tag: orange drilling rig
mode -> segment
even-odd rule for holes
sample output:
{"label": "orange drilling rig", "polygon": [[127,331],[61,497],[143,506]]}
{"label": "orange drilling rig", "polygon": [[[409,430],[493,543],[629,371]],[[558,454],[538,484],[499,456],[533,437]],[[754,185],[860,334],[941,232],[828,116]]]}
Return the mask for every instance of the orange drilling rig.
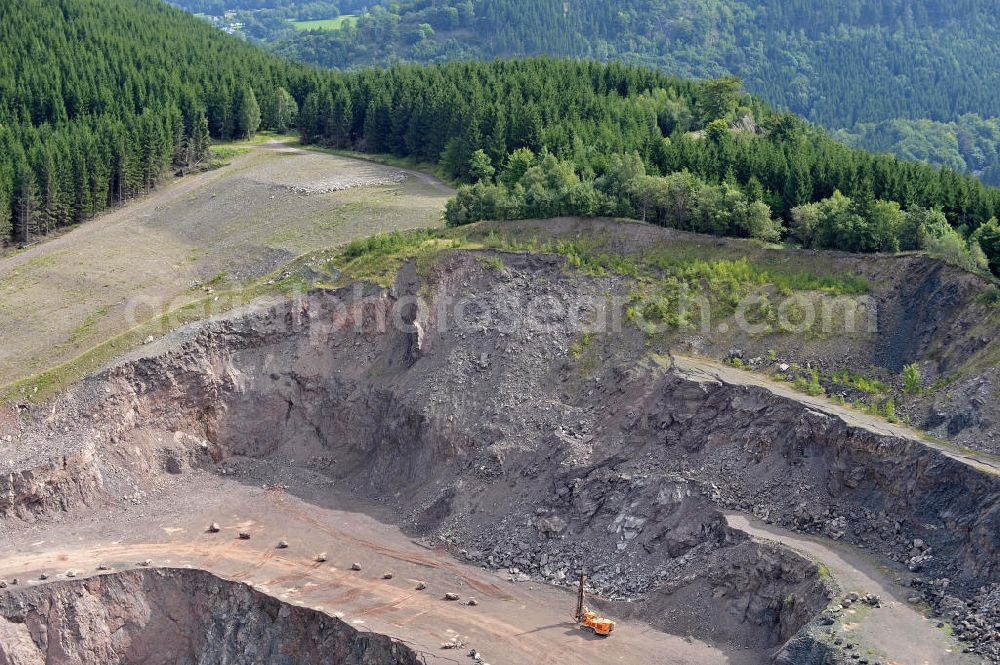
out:
{"label": "orange drilling rig", "polygon": [[585,585],[587,577],[585,573],[581,573],[579,586],[575,619],[578,624],[584,629],[589,629],[596,635],[604,637],[610,636],[614,630],[616,625],[615,621],[600,617],[594,612],[587,609],[584,605]]}

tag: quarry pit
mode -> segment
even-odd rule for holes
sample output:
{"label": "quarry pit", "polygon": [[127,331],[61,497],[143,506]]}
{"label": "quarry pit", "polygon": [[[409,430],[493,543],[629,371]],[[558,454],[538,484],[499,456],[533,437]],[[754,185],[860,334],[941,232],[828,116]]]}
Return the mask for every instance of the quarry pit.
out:
{"label": "quarry pit", "polygon": [[[469,313],[484,305],[517,313],[527,298],[581,303],[630,288],[618,276],[568,276],[559,256],[460,251],[426,273],[407,261],[389,288],[359,284],[258,301],[250,307],[182,329],[123,357],[42,405],[16,405],[0,421],[0,530],[0,663],[462,663],[847,663],[990,663],[992,592],[1000,574],[1000,477],[991,459],[920,440],[905,428],[881,423],[723,365],[688,357],[649,354],[641,331],[624,331],[586,372],[569,351],[579,335],[566,309],[535,326],[447,325],[457,302]],[[581,570],[589,572],[591,601],[620,624],[610,642],[583,633],[572,619],[574,580]],[[920,606],[931,596],[961,599],[978,639],[958,644]],[[906,568],[914,556],[924,556],[920,576]],[[932,582],[948,579],[946,594]]]}

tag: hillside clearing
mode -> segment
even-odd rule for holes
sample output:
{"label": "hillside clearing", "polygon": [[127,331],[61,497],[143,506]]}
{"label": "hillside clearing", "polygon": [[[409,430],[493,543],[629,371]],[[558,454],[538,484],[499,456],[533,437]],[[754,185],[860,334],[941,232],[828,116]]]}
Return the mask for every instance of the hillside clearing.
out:
{"label": "hillside clearing", "polygon": [[282,142],[243,145],[231,164],[218,170],[184,178],[144,198],[31,249],[0,259],[0,322],[5,342],[0,352],[0,384],[6,385],[74,358],[98,344],[191,303],[205,301],[210,313],[216,292],[261,278],[303,254],[382,231],[437,226],[450,189],[425,175],[419,178],[367,162],[299,149]]}
{"label": "hillside clearing", "polygon": [[298,31],[319,30],[335,30],[341,28],[343,25],[356,23],[358,17],[354,15],[342,15],[336,18],[328,19],[289,21]]}

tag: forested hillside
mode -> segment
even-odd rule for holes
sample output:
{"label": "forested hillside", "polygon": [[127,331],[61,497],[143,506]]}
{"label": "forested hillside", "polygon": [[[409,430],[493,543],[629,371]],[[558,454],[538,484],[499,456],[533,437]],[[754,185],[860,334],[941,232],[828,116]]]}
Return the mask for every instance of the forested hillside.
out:
{"label": "forested hillside", "polygon": [[926,249],[972,269],[1000,268],[1000,228],[992,218],[1000,211],[1000,191],[957,172],[870,154],[833,141],[825,132],[744,93],[738,80],[685,81],[644,67],[541,58],[325,73],[294,65],[245,44],[155,0],[32,0],[1,6],[4,50],[0,55],[0,217],[2,236],[19,242],[90,215],[149,189],[172,164],[182,170],[195,166],[211,137],[245,137],[259,128],[297,126],[306,142],[437,162],[454,177],[469,183],[446,210],[449,223],[569,214],[632,216],[659,224],[710,233],[776,240],[789,238],[807,246],[866,251]]}
{"label": "forested hillside", "polygon": [[288,17],[328,18],[337,16],[342,12],[356,11],[377,4],[378,0],[177,0],[170,3],[181,7],[189,12],[211,16],[222,16],[227,12],[276,12],[272,15]]}
{"label": "forested hillside", "polygon": [[833,132],[836,138],[851,145],[877,151],[892,152],[906,159],[926,161],[977,174],[985,182],[1000,186],[1000,118],[985,119],[975,114],[965,114],[956,121],[945,123],[928,120],[892,120],[880,123],[862,123],[851,129],[843,129]]}
{"label": "forested hillside", "polygon": [[[402,61],[437,62],[453,59],[549,54],[622,61],[658,67],[673,75],[706,78],[732,73],[741,76],[752,93],[830,129],[847,128],[863,147],[888,150],[977,173],[1000,185],[1000,162],[993,151],[953,149],[952,144],[965,142],[969,129],[957,121],[967,113],[988,119],[1000,117],[1000,17],[993,0],[848,0],[837,3],[820,0],[438,0],[400,0],[390,3],[369,2],[371,10],[337,29],[297,33],[267,12],[242,12],[238,20],[252,28],[250,36],[272,42],[280,54],[325,66],[345,68]],[[898,120],[936,122],[937,138],[917,151],[909,138],[882,124]],[[317,12],[356,12],[360,3],[294,3]],[[289,4],[275,0],[232,0],[219,3],[236,9]],[[215,0],[175,0],[179,4],[196,10]]]}
{"label": "forested hillside", "polygon": [[[312,33],[280,47],[283,52],[325,65],[343,67],[358,64],[383,64],[394,59],[436,60],[457,55],[501,56],[546,53],[602,59],[618,59],[659,66],[674,75],[705,77],[731,73],[743,77],[750,91],[826,127],[841,127],[896,118],[950,121],[967,112],[998,118],[1000,111],[1000,14],[991,0],[847,0],[835,4],[822,0],[621,0],[611,3],[601,0],[406,0],[392,4],[393,10],[376,7],[363,21],[338,31]],[[427,23],[434,30],[418,41],[409,25]]]}
{"label": "forested hillside", "polygon": [[287,121],[295,101],[291,94],[305,95],[306,71],[222,34],[202,22],[157,0],[21,0],[0,3],[0,178],[0,238],[23,243],[40,234],[79,221],[153,187],[171,165],[183,169],[196,167],[205,158],[210,136],[226,138],[251,134],[261,125],[275,127]]}
{"label": "forested hillside", "polygon": [[369,70],[331,77],[304,100],[299,124],[304,140],[338,147],[409,156],[439,163],[455,177],[476,182],[462,189],[447,211],[449,223],[562,215],[626,215],[684,229],[773,240],[789,236],[805,245],[866,252],[928,249],[972,269],[985,268],[983,249],[1000,269],[1000,229],[992,218],[1000,211],[1000,191],[959,173],[848,148],[789,113],[778,113],[741,91],[737,79],[722,79],[701,83],[669,77],[647,68],[544,59]]}

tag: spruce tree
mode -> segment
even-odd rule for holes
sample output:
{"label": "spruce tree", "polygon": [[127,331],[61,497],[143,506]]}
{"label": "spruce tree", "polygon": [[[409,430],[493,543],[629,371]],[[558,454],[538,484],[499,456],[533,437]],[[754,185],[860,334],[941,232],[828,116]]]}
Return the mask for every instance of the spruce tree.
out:
{"label": "spruce tree", "polygon": [[39,232],[39,214],[37,188],[34,173],[26,161],[22,161],[16,165],[13,208],[14,220],[14,238],[23,245],[31,244],[32,240]]}
{"label": "spruce tree", "polygon": [[253,90],[249,85],[244,84],[238,87],[234,93],[233,108],[233,133],[236,138],[250,139],[260,127],[261,117],[260,108]]}
{"label": "spruce tree", "polygon": [[211,140],[210,138],[207,118],[203,112],[199,112],[195,120],[190,139],[192,164],[201,164],[208,156]]}
{"label": "spruce tree", "polygon": [[10,167],[6,165],[0,165],[0,247],[10,237],[12,232],[11,203],[12,194],[11,190],[12,178]]}

